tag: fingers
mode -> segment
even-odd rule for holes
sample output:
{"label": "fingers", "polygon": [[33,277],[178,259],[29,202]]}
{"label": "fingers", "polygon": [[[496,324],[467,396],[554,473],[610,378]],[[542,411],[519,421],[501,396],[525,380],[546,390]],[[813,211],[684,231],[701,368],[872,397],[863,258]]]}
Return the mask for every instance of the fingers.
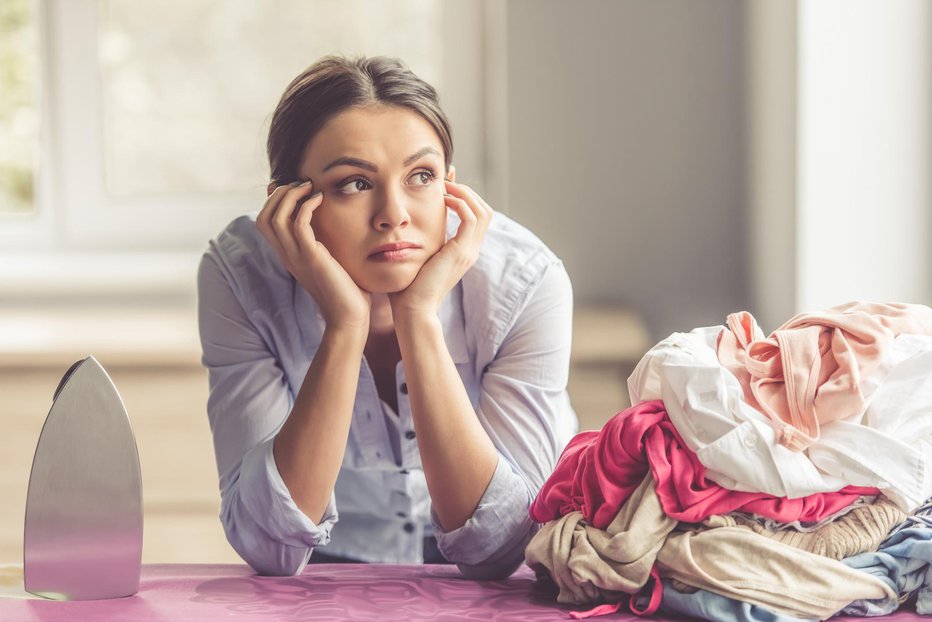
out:
{"label": "fingers", "polygon": [[445,181],[445,203],[460,215],[461,223],[455,237],[465,242],[468,237],[476,241],[476,251],[492,218],[493,210],[470,188],[461,184],[456,184],[450,181]]}
{"label": "fingers", "polygon": [[299,207],[292,224],[293,234],[299,248],[307,253],[313,250],[316,245],[316,238],[313,230],[311,226],[312,214],[322,203],[323,196],[322,191],[318,191],[313,194]]}
{"label": "fingers", "polygon": [[295,185],[293,184],[276,187],[268,197],[265,204],[256,219],[256,225],[260,232],[266,240],[273,248],[284,263],[287,258],[283,248],[279,240],[277,232],[273,229],[272,219],[285,193]]}
{"label": "fingers", "polygon": [[308,196],[311,192],[311,184],[309,180],[286,191],[275,211],[271,218],[272,226],[279,239],[280,243],[292,262],[297,262],[300,250],[294,236],[293,223],[293,215],[299,200]]}
{"label": "fingers", "polygon": [[312,184],[308,181],[301,184],[296,183],[276,188],[269,197],[263,209],[257,217],[257,226],[263,235],[275,249],[280,258],[287,267],[297,262],[300,251],[299,245],[295,238],[294,219],[298,202],[309,195],[312,190]]}

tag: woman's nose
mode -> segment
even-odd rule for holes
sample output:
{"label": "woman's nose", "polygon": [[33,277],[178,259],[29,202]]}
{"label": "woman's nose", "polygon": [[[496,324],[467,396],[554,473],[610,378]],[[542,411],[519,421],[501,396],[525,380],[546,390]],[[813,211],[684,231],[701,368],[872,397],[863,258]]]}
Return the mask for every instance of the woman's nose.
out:
{"label": "woman's nose", "polygon": [[409,215],[405,206],[403,198],[397,192],[387,191],[381,199],[381,206],[375,216],[374,223],[375,227],[381,231],[389,231],[395,228],[407,226],[409,223]]}

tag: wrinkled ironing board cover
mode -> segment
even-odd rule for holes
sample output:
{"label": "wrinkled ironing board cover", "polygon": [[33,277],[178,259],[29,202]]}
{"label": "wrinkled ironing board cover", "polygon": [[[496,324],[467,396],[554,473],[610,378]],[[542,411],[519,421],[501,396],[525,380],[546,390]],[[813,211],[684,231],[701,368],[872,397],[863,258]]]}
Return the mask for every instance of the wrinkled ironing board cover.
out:
{"label": "wrinkled ironing board cover", "polygon": [[[21,622],[42,621],[90,622],[120,620],[139,622],[209,622],[217,620],[300,622],[319,620],[437,621],[472,620],[487,622],[570,620],[569,612],[575,608],[555,604],[553,592],[535,582],[533,572],[525,566],[505,581],[471,581],[462,578],[454,567],[443,565],[322,564],[309,566],[297,577],[259,577],[246,565],[168,564],[143,566],[139,593],[131,597],[113,600],[65,602],[0,598],[0,620]],[[680,618],[657,616],[642,619],[626,612],[588,619],[593,620],[676,620]],[[907,610],[871,620],[930,620]],[[868,620],[864,618],[838,617],[831,620]]]}

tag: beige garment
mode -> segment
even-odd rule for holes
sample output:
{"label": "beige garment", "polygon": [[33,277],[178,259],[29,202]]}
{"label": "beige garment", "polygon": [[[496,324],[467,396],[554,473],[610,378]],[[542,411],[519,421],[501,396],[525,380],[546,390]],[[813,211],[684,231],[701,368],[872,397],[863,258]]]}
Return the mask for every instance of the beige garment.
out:
{"label": "beige garment", "polygon": [[828,618],[855,600],[895,598],[895,594],[887,583],[872,575],[849,567],[838,561],[803,551],[764,537],[743,527],[721,527],[702,531],[678,532],[669,534],[657,557],[657,567],[661,577],[669,577],[691,586],[797,617]]}
{"label": "beige garment", "polygon": [[857,599],[894,598],[892,590],[885,582],[871,575],[848,567],[838,561],[797,549],[755,533],[746,527],[705,528],[700,531],[672,532],[677,522],[663,514],[652,479],[649,475],[624,505],[606,532],[585,524],[580,513],[575,512],[544,525],[526,548],[526,562],[538,572],[546,570],[559,587],[558,602],[580,604],[618,601],[621,593],[636,593],[647,581],[654,562],[662,577],[669,577],[689,585],[798,617],[827,618]]}
{"label": "beige garment", "polygon": [[789,529],[775,531],[768,529],[752,518],[732,514],[711,516],[702,522],[703,527],[711,528],[730,527],[743,527],[769,539],[815,554],[837,560],[864,552],[875,551],[891,529],[905,519],[906,514],[887,498],[879,496],[874,504],[864,505],[813,531],[805,532]]}
{"label": "beige garment", "polygon": [[558,603],[585,604],[617,601],[619,593],[633,594],[646,584],[657,554],[667,535],[678,523],[663,513],[656,495],[653,479],[649,474],[625,503],[610,525],[604,531],[587,524],[579,512],[573,512],[558,520],[547,522],[528,544],[525,552],[527,564],[536,571],[546,570],[559,588]]}

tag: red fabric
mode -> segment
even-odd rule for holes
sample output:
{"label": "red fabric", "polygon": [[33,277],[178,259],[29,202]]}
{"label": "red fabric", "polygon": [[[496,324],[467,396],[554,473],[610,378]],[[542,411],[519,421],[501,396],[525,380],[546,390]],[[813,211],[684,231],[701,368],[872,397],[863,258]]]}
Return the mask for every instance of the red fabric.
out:
{"label": "red fabric", "polygon": [[588,431],[577,434],[564,450],[553,473],[544,484],[529,510],[532,520],[542,523],[557,519],[573,511],[580,511],[589,523],[604,530],[615,517],[624,503],[650,470],[654,478],[661,507],[668,516],[680,521],[699,522],[711,515],[739,511],[750,512],[782,522],[818,521],[845,508],[862,495],[879,494],[876,488],[849,486],[839,491],[792,499],[751,492],[738,492],[724,488],[705,477],[706,469],[682,440],[666,413],[662,401],[656,400],[639,404],[619,413],[607,422],[601,431]]}

